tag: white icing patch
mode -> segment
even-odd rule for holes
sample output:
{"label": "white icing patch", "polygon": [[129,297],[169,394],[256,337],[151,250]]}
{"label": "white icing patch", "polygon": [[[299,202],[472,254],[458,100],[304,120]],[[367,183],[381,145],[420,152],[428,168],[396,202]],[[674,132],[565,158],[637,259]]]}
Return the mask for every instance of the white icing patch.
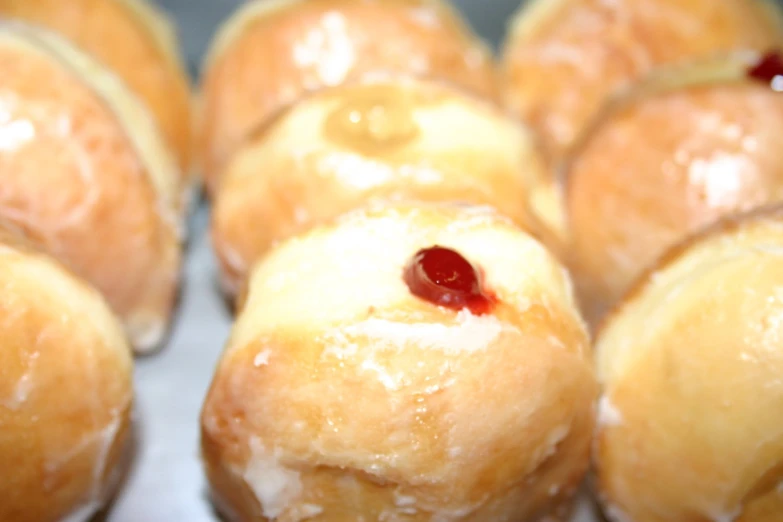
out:
{"label": "white icing patch", "polygon": [[417,24],[426,28],[438,28],[440,24],[440,20],[436,11],[427,6],[420,6],[410,10],[411,19]]}
{"label": "white icing patch", "polygon": [[324,510],[321,506],[312,504],[305,504],[298,509],[295,520],[301,521],[313,518],[318,516],[322,514]]}
{"label": "white icing patch", "polygon": [[377,363],[374,359],[368,358],[363,361],[361,365],[361,370],[373,372],[377,375],[378,379],[387,390],[394,391],[401,389],[404,385],[405,374],[399,372],[397,375],[393,375],[387,371],[384,367]]}
{"label": "white icing patch", "polygon": [[634,522],[626,513],[616,506],[609,504],[606,508],[605,512],[608,519],[613,522]]}
{"label": "white icing patch", "polygon": [[54,472],[74,458],[81,454],[85,449],[95,444],[98,445],[95,455],[92,477],[92,485],[88,501],[76,511],[65,517],[61,522],[85,522],[91,519],[103,506],[103,492],[104,476],[109,455],[122,423],[122,417],[118,416],[103,429],[95,434],[86,438],[63,457],[54,462],[48,462],[45,467],[48,472]]}
{"label": "white icing patch", "polygon": [[278,452],[269,452],[259,440],[253,438],[250,443],[251,455],[243,475],[245,481],[254,493],[262,508],[264,517],[272,519],[279,517],[302,492],[302,486],[299,473],[289,469],[280,464]]}
{"label": "white icing patch", "polygon": [[337,85],[343,81],[355,63],[355,56],[353,43],[347,34],[347,26],[345,17],[335,10],[324,15],[320,21],[320,25],[312,28],[302,42],[295,44],[293,51],[294,61],[302,68],[311,67],[315,69],[316,78],[307,78],[306,87],[316,88],[321,82],[330,85]]}
{"label": "white icing patch", "polygon": [[554,484],[549,488],[548,492],[549,496],[553,497],[555,496],[559,493],[560,489],[560,485],[556,484]]}
{"label": "white icing patch", "polygon": [[740,506],[730,512],[724,513],[720,513],[712,514],[711,518],[712,518],[714,522],[733,522],[741,515],[742,511],[742,507]]}
{"label": "white icing patch", "polygon": [[462,455],[463,451],[461,447],[451,447],[453,448],[449,448],[448,453],[449,457],[452,458],[456,458]]}
{"label": "white icing patch", "polygon": [[622,414],[619,409],[616,408],[607,395],[603,395],[600,399],[598,405],[598,422],[599,426],[620,426],[623,422]]}
{"label": "white icing patch", "polygon": [[416,505],[416,498],[412,496],[406,495],[402,495],[396,492],[395,493],[395,505],[398,507],[410,507]]}
{"label": "white icing patch", "polygon": [[60,522],[87,522],[91,520],[100,509],[100,503],[95,502],[91,502],[79,508],[74,512],[61,519]]}
{"label": "white icing patch", "polygon": [[32,123],[26,120],[19,120],[9,121],[5,118],[9,116],[6,112],[0,112],[0,151],[15,151],[35,138],[36,132]]}
{"label": "white icing patch", "polygon": [[267,349],[257,354],[254,359],[254,366],[257,368],[268,365],[271,354],[271,350]]}
{"label": "white icing patch", "polygon": [[369,339],[376,349],[395,349],[399,350],[412,345],[425,349],[437,349],[449,354],[471,353],[485,349],[498,338],[503,331],[513,329],[508,325],[503,323],[493,316],[477,316],[467,311],[461,311],[457,316],[456,325],[451,326],[435,323],[405,323],[373,318],[329,333],[325,336],[326,340],[365,338]]}

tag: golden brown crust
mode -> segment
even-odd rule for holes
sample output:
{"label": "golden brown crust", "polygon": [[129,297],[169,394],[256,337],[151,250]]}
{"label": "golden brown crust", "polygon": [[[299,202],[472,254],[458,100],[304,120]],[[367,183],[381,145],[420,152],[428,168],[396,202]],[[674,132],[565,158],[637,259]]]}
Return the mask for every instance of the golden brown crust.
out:
{"label": "golden brown crust", "polygon": [[515,20],[504,50],[503,67],[505,97],[507,104],[540,134],[547,152],[554,160],[561,158],[610,95],[647,74],[658,66],[739,49],[765,50],[783,45],[783,27],[779,10],[774,3],[764,0],[624,0],[608,2],[600,0],[538,0],[523,7]]}
{"label": "golden brown crust", "polygon": [[0,84],[2,88],[0,102],[7,117],[0,125],[3,135],[3,145],[0,150],[0,215],[18,227],[100,290],[123,320],[135,346],[142,350],[156,347],[166,330],[177,288],[179,268],[179,244],[174,223],[167,222],[175,212],[157,191],[153,179],[128,137],[130,130],[123,127],[105,102],[62,63],[22,35],[4,30],[0,35]]}
{"label": "golden brown crust", "polygon": [[222,185],[215,199],[212,234],[228,290],[236,291],[251,265],[278,242],[374,200],[458,201],[494,207],[524,228],[531,228],[530,197],[542,180],[549,177],[529,134],[492,105],[436,83],[396,79],[355,86],[344,86],[322,91],[304,100],[240,150],[226,168]]}
{"label": "golden brown crust", "polygon": [[[144,16],[152,16],[150,8],[140,4],[147,0],[80,0],[63,2],[59,0],[0,0],[0,15],[39,24],[58,32],[116,72],[149,107],[153,113],[178,161],[183,184],[189,182],[191,162],[191,124],[190,91],[187,77],[179,57],[179,48],[170,49],[170,38],[163,39]],[[158,25],[165,22],[157,20]]]}
{"label": "golden brown crust", "polygon": [[276,9],[264,9],[262,2],[251,2],[225,25],[229,28],[244,17],[245,21],[228,36],[218,37],[210,60],[207,64],[203,86],[203,109],[201,146],[206,155],[205,166],[208,186],[213,190],[222,167],[248,133],[282,108],[296,101],[307,92],[348,82],[355,82],[375,73],[395,73],[431,77],[448,81],[496,100],[494,70],[489,52],[476,38],[453,10],[440,1],[424,0],[366,1],[339,0],[281,1]]}
{"label": "golden brown crust", "polygon": [[772,522],[783,512],[783,435],[778,421],[783,414],[783,391],[780,386],[783,357],[779,341],[781,334],[779,289],[783,283],[783,210],[775,206],[723,221],[671,250],[653,271],[646,275],[606,322],[596,341],[597,370],[604,386],[595,451],[601,497],[610,511],[633,520],[656,522],[689,522],[693,520],[733,520],[745,522]]}
{"label": "golden brown crust", "polygon": [[0,520],[24,522],[57,522],[78,512],[85,519],[102,507],[119,479],[121,455],[130,438],[130,415],[132,399],[132,357],[120,326],[99,294],[12,232],[0,227],[0,325],[3,329],[0,344],[0,469],[6,470],[0,476]]}
{"label": "golden brown crust", "polygon": [[668,249],[642,271],[622,297],[604,318],[594,332],[595,337],[599,337],[605,325],[611,322],[613,317],[620,314],[627,303],[632,302],[653,282],[656,273],[663,271],[676,262],[690,250],[697,248],[704,243],[709,242],[721,237],[730,237],[741,233],[746,229],[758,226],[759,222],[776,223],[783,225],[783,207],[778,203],[759,207],[747,212],[727,215],[712,223],[686,236]]}
{"label": "golden brown crust", "polygon": [[[557,509],[573,495],[584,474],[592,431],[595,385],[589,358],[588,339],[573,302],[566,273],[540,244],[491,211],[456,207],[404,205],[355,212],[279,246],[254,271],[246,301],[213,382],[202,415],[203,454],[218,506],[235,521],[305,520],[311,517],[336,522],[350,516],[374,520],[430,520],[441,516],[453,521],[529,520]],[[408,256],[430,243],[455,247],[483,269],[486,283],[501,301],[489,317],[441,309],[412,296],[402,282],[402,270]]]}
{"label": "golden brown crust", "polygon": [[618,299],[638,275],[669,247],[684,237],[726,215],[778,201],[783,197],[783,163],[776,151],[783,147],[783,98],[766,85],[727,76],[721,81],[695,81],[678,89],[656,89],[614,107],[581,143],[577,154],[570,159],[565,174],[565,200],[570,238],[570,260],[589,319],[594,322]]}

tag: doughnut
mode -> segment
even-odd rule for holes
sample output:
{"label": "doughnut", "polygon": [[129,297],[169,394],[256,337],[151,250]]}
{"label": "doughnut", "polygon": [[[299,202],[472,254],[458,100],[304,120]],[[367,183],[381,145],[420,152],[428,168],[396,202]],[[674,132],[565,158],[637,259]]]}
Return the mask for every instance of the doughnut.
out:
{"label": "doughnut", "polygon": [[38,251],[12,228],[2,225],[0,232],[0,421],[0,520],[11,522],[85,522],[101,509],[112,493],[122,475],[123,453],[130,441],[133,360],[122,327],[98,293],[52,258]]}
{"label": "doughnut", "polygon": [[148,112],[116,76],[54,33],[16,23],[1,23],[0,28],[0,217],[17,227],[81,277],[96,287],[119,315],[136,350],[147,351],[158,346],[166,333],[178,287],[182,220],[176,164],[167,160],[166,145]]}
{"label": "doughnut", "polygon": [[638,281],[607,318],[596,337],[597,372],[602,388],[594,452],[597,488],[611,522],[691,522],[695,521],[772,522],[783,520],[783,325],[783,256],[783,207],[774,206],[727,218],[673,247]]}
{"label": "doughnut", "polygon": [[782,200],[783,194],[783,100],[775,82],[783,67],[779,54],[741,53],[659,71],[612,103],[586,132],[563,169],[564,195],[570,241],[568,255],[588,319],[593,322],[615,303],[637,276],[673,244],[723,216]]}
{"label": "doughnut", "polygon": [[305,93],[382,74],[401,74],[445,80],[499,103],[499,91],[491,53],[450,5],[442,0],[257,0],[247,2],[224,23],[216,36],[205,60],[201,96],[201,148],[206,156],[203,160],[207,185],[211,191],[215,188],[223,166],[246,137],[286,107],[298,101]]}
{"label": "doughnut", "polygon": [[116,73],[147,106],[152,113],[178,166],[184,183],[189,182],[192,150],[192,134],[190,89],[175,31],[168,19],[153,3],[143,0],[0,0],[0,17],[19,20],[45,27],[61,35]]}
{"label": "doughnut", "polygon": [[533,0],[525,3],[513,21],[503,49],[501,72],[504,98],[507,105],[537,132],[551,161],[558,162],[611,95],[647,75],[659,66],[684,62],[737,50],[765,51],[783,44],[783,18],[776,2],[764,0]]}
{"label": "doughnut", "polygon": [[577,309],[567,271],[541,243],[490,208],[465,204],[381,204],[352,212],[279,244],[253,271],[239,306],[240,311],[202,410],[202,452],[215,503],[230,522],[297,521],[342,522],[346,520],[417,522],[433,521],[472,522],[532,520],[563,516],[588,467],[597,393],[588,337]]}
{"label": "doughnut", "polygon": [[326,89],[305,99],[277,118],[269,128],[250,139],[227,164],[221,185],[214,198],[212,237],[222,270],[224,285],[230,294],[237,290],[254,262],[263,256],[274,244],[374,200],[459,201],[493,206],[522,226],[534,226],[531,198],[550,177],[529,133],[493,105],[443,84],[429,81],[398,78]]}

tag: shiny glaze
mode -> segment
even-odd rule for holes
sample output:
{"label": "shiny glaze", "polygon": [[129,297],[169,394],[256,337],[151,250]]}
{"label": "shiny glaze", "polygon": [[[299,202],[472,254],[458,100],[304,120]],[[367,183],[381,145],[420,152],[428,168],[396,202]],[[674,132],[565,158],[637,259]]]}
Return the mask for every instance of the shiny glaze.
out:
{"label": "shiny glaze", "polygon": [[414,142],[419,136],[421,131],[415,120],[416,102],[399,90],[384,85],[362,91],[358,95],[344,100],[325,119],[323,132],[325,138],[340,146],[359,151],[366,154],[377,154],[390,151]]}
{"label": "shiny glaze", "polygon": [[[772,13],[772,2],[759,0],[631,0],[538,0],[528,4],[520,14],[504,52],[505,96],[508,105],[541,133],[546,150],[557,160],[565,153],[609,96],[664,64],[673,64],[736,49],[754,49],[764,51],[782,43],[778,13]],[[529,24],[526,12],[533,9],[539,10]]]}
{"label": "shiny glaze", "polygon": [[397,75],[435,78],[447,81],[492,99],[497,99],[494,69],[487,50],[450,9],[433,2],[419,0],[385,1],[324,0],[316,2],[283,2],[278,9],[263,13],[252,13],[252,2],[248,6],[243,27],[234,34],[219,38],[207,68],[204,89],[205,110],[204,145],[208,150],[207,167],[209,177],[220,175],[217,168],[253,130],[263,125],[270,117],[316,90],[351,82],[363,82],[368,76]]}
{"label": "shiny glaze", "polygon": [[687,235],[723,216],[783,199],[783,164],[777,151],[783,149],[783,99],[768,88],[748,81],[699,86],[644,98],[604,121],[595,131],[575,158],[568,173],[566,201],[572,229],[572,264],[589,316],[594,320],[621,295],[638,274],[664,251]]}

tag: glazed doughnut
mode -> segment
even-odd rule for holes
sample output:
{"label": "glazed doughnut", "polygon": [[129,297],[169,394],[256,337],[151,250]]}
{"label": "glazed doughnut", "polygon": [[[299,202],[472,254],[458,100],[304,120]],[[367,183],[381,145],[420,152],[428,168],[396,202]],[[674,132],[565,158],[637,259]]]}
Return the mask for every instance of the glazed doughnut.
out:
{"label": "glazed doughnut", "polygon": [[596,343],[597,370],[603,386],[595,450],[599,491],[612,522],[691,522],[695,521],[772,522],[783,520],[783,361],[783,299],[783,209],[777,207],[721,222],[708,231],[675,247],[639,281],[604,324]]}
{"label": "glazed doughnut", "polygon": [[216,504],[230,521],[342,522],[346,520],[422,522],[436,520],[459,522],[538,520],[549,513],[560,516],[587,468],[597,394],[587,333],[575,305],[567,273],[543,245],[487,207],[398,204],[358,210],[279,245],[253,270],[238,317],[202,412],[202,449]]}
{"label": "glazed doughnut", "polygon": [[132,357],[121,327],[99,294],[51,258],[37,252],[7,229],[0,229],[0,447],[0,520],[11,522],[85,522],[100,509],[116,487],[122,472],[122,454],[129,441],[132,397]]}
{"label": "glazed doughnut", "polygon": [[765,50],[783,44],[783,19],[775,2],[768,0],[532,0],[523,6],[513,21],[503,54],[504,97],[509,107],[540,134],[544,147],[553,161],[559,161],[610,95],[651,72],[655,67],[741,49]]}
{"label": "glazed doughnut", "polygon": [[79,275],[97,287],[123,321],[134,346],[143,352],[157,346],[166,332],[178,286],[181,216],[176,164],[167,160],[165,143],[142,104],[118,81],[115,75],[52,33],[21,24],[0,24],[0,217],[13,223]]}
{"label": "glazed doughnut", "polygon": [[274,243],[375,200],[462,201],[493,206],[522,226],[531,226],[528,197],[549,177],[528,132],[490,104],[443,85],[426,81],[399,78],[324,90],[304,100],[276,119],[269,128],[247,142],[227,165],[213,211],[213,242],[221,262],[225,287],[231,293],[238,288],[250,268]]}
{"label": "glazed doughnut", "polygon": [[300,99],[304,93],[349,82],[358,82],[376,73],[391,73],[433,77],[451,82],[478,94],[500,101],[491,53],[445,0],[258,0],[248,2],[225,23],[215,39],[205,63],[202,99],[202,149],[206,152],[205,167],[208,187],[214,189],[223,164],[246,137],[282,109]]}
{"label": "glazed doughnut", "polygon": [[190,90],[174,29],[162,12],[146,0],[0,0],[0,17],[17,19],[44,26],[59,33],[117,73],[122,79],[151,110],[178,164],[184,182],[189,181],[192,131],[190,112]]}
{"label": "glazed doughnut", "polygon": [[777,55],[762,56],[741,54],[732,57],[659,71],[608,107],[596,124],[589,127],[565,170],[565,201],[571,238],[569,259],[590,321],[597,320],[623,293],[630,283],[670,245],[723,216],[783,199],[783,105],[783,97],[773,84],[778,73],[783,74],[783,63]]}

